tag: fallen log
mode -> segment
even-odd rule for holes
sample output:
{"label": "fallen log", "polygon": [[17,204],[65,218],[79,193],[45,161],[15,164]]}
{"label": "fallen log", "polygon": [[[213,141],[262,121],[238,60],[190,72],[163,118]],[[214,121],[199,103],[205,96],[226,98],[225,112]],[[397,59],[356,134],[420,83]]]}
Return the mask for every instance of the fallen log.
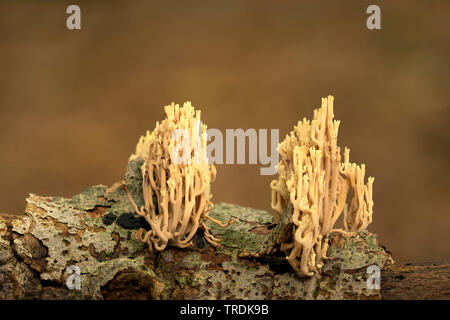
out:
{"label": "fallen log", "polygon": [[[222,248],[215,248],[205,241],[201,229],[197,232],[191,248],[183,249],[169,247],[161,252],[149,252],[148,247],[135,239],[134,234],[139,228],[149,228],[145,220],[135,215],[121,186],[126,185],[138,205],[142,205],[141,175],[139,171],[142,160],[130,160],[124,180],[109,187],[101,185],[93,186],[72,198],[46,197],[31,194],[27,199],[25,214],[21,216],[0,215],[0,299],[368,299],[449,298],[449,264],[426,266],[396,266],[388,252],[377,243],[376,235],[364,231],[348,236],[338,233],[330,233],[329,247],[322,274],[311,277],[300,277],[292,269],[282,253],[258,254],[273,238],[279,228],[272,225],[272,217],[268,212],[225,203],[216,205],[209,215],[225,223],[231,215],[237,222],[224,229],[208,223],[213,234],[222,238]],[[374,275],[368,271],[370,266],[381,269],[381,289],[367,280]],[[434,283],[424,287],[428,278]],[[409,286],[418,286],[409,288],[404,279],[410,279]],[[422,289],[434,291],[418,293]]]}

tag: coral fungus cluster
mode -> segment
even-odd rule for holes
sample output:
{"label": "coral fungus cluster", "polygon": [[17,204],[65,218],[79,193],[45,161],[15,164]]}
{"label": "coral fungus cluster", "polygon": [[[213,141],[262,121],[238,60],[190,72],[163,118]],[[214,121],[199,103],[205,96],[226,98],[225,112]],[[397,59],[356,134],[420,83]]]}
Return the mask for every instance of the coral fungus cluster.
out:
{"label": "coral fungus cluster", "polygon": [[[280,157],[278,168],[278,179],[271,182],[272,196],[272,208],[277,212],[275,220],[279,219],[291,202],[294,212],[290,212],[292,224],[292,236],[286,237],[290,240],[281,244],[281,250],[285,253],[290,264],[300,275],[309,276],[320,272],[327,249],[327,236],[331,231],[335,231],[334,226],[343,211],[344,229],[340,232],[351,232],[365,229],[372,220],[372,189],[374,178],[369,177],[367,184],[364,184],[365,168],[364,163],[360,166],[349,162],[349,148],[344,149],[344,162],[341,162],[341,153],[337,143],[339,121],[334,120],[333,105],[333,97],[322,98],[322,107],[314,111],[314,117],[312,121],[305,119],[297,124],[294,129],[278,146]],[[348,207],[346,199],[351,187],[353,191],[353,197]]]}
{"label": "coral fungus cluster", "polygon": [[150,225],[152,229],[144,234],[144,229],[139,230],[136,236],[141,241],[148,244],[150,249],[163,250],[168,244],[182,248],[190,246],[193,238],[200,226],[203,230],[205,239],[215,246],[219,246],[219,240],[212,235],[205,223],[206,218],[224,227],[232,223],[231,219],[226,225],[210,217],[209,212],[213,206],[211,199],[210,183],[214,181],[216,174],[216,170],[213,164],[208,164],[206,153],[206,145],[207,141],[206,126],[200,122],[200,111],[196,111],[189,101],[181,107],[173,103],[165,107],[166,118],[161,123],[157,122],[156,127],[152,133],[148,132],[145,136],[141,137],[136,147],[136,153],[130,157],[135,158],[141,157],[145,160],[142,167],[144,207],[138,208],[128,192],[129,201],[137,214],[143,216]]}

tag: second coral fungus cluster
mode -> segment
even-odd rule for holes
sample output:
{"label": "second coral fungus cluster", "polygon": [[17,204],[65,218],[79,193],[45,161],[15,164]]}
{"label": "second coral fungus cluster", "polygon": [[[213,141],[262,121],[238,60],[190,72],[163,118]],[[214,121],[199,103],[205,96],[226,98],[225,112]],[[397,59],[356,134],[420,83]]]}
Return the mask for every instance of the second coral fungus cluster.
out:
{"label": "second coral fungus cluster", "polygon": [[[344,214],[344,230],[338,230],[344,232],[351,232],[365,229],[372,220],[372,189],[374,178],[370,177],[364,184],[365,168],[364,163],[360,166],[349,162],[349,149],[345,149],[343,162],[341,162],[341,153],[337,143],[339,121],[334,120],[333,105],[333,97],[322,98],[322,107],[314,111],[314,117],[312,121],[305,119],[297,124],[294,129],[279,145],[280,162],[278,166],[278,179],[271,182],[272,196],[272,208],[277,211],[276,221],[291,203],[294,210],[290,213],[293,226],[287,242],[281,244],[281,250],[285,253],[290,264],[300,275],[309,276],[320,272],[327,249],[327,235],[334,230],[334,225],[342,213]],[[349,206],[347,204],[347,198],[350,187],[354,194]]]}
{"label": "second coral fungus cluster", "polygon": [[181,107],[173,103],[165,107],[166,118],[161,123],[157,123],[153,133],[148,132],[141,138],[136,148],[136,153],[131,158],[141,157],[145,160],[142,168],[144,205],[139,209],[127,191],[130,202],[137,214],[143,216],[150,225],[152,229],[144,234],[144,229],[140,230],[137,234],[139,240],[148,244],[150,249],[163,250],[169,244],[182,248],[190,246],[193,238],[200,226],[203,230],[206,240],[216,247],[220,241],[211,234],[204,221],[208,219],[224,227],[232,223],[231,219],[226,225],[208,216],[212,207],[210,187],[210,183],[214,181],[216,174],[214,164],[208,164],[206,153],[206,125],[201,124],[200,111],[196,111],[189,101]]}

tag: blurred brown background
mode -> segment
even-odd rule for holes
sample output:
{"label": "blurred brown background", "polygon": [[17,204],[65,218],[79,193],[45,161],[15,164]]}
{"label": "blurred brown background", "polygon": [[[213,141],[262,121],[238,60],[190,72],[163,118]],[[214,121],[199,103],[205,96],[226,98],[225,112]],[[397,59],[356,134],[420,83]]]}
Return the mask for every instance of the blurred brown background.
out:
{"label": "blurred brown background", "polygon": [[[450,257],[449,179],[450,55],[450,1],[261,1],[7,1],[0,3],[0,212],[23,213],[27,194],[70,196],[93,184],[110,184],[122,178],[128,157],[133,151],[139,136],[163,117],[163,106],[173,101],[180,103],[189,100],[202,111],[203,121],[211,128],[279,128],[282,139],[302,117],[312,118],[312,110],[320,105],[321,97],[334,93],[336,118],[341,120],[339,145],[351,147],[351,161],[367,164],[367,174],[375,177],[375,203],[374,222],[369,229],[377,233],[398,261],[442,260]],[[270,182],[275,176],[259,176],[260,165],[220,165],[213,189],[215,203],[224,201],[270,210]],[[79,4],[82,11],[82,30],[69,32],[65,25],[67,5]],[[371,4],[380,4],[383,29],[371,31],[366,28],[366,7]]]}

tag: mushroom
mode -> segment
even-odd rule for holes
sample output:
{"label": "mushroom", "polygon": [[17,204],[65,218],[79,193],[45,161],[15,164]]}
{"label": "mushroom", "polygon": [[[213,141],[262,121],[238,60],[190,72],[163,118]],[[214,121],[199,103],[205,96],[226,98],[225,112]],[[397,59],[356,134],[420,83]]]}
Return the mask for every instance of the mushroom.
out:
{"label": "mushroom", "polygon": [[208,216],[213,206],[210,185],[216,178],[216,170],[214,164],[208,164],[206,153],[206,145],[207,141],[206,126],[200,122],[200,111],[194,109],[190,102],[185,102],[182,108],[173,103],[165,107],[166,118],[161,123],[157,122],[156,127],[151,134],[148,130],[146,135],[140,138],[136,148],[136,152],[129,159],[143,158],[144,162],[141,168],[143,180],[142,185],[143,189],[144,205],[139,209],[127,189],[124,187],[130,203],[137,214],[144,217],[151,227],[150,231],[140,230],[135,234],[138,240],[149,245],[150,252],[153,248],[159,251],[163,250],[169,245],[184,248],[192,245],[192,240],[198,229],[202,228],[205,239],[215,247],[220,246],[220,240],[212,235],[205,221],[209,220],[224,228],[235,222],[231,219],[225,224]]}
{"label": "mushroom", "polygon": [[[293,209],[290,217],[293,224],[292,237],[286,237],[290,242],[280,244],[280,248],[285,254],[291,266],[300,274],[304,276],[311,276],[316,273],[320,274],[322,265],[328,248],[327,237],[331,231],[350,233],[365,229],[372,221],[372,211],[373,206],[372,193],[374,178],[370,177],[364,185],[365,165],[360,166],[349,162],[349,149],[345,148],[343,164],[341,161],[340,149],[337,145],[338,130],[340,122],[334,120],[333,105],[334,98],[330,96],[322,99],[322,104],[320,108],[315,110],[313,120],[302,119],[278,146],[280,157],[278,168],[278,179],[271,181],[272,198],[271,205],[275,212],[275,222],[279,221],[282,214],[291,202]],[[344,211],[344,229],[334,229],[335,223]],[[350,186],[353,190],[354,195],[347,210],[347,198]]]}

